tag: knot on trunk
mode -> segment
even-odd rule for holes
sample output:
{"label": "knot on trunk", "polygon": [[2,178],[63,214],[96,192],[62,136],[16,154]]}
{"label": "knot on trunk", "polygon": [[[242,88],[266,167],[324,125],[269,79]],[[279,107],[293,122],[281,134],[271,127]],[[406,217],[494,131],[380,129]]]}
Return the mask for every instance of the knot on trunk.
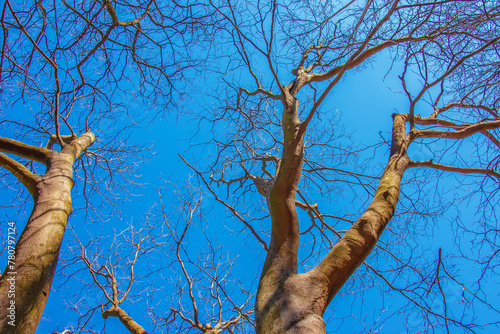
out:
{"label": "knot on trunk", "polygon": [[252,179],[259,193],[267,199],[269,199],[269,198],[273,184],[274,184],[274,180],[266,179],[267,178],[257,177],[253,176]]}

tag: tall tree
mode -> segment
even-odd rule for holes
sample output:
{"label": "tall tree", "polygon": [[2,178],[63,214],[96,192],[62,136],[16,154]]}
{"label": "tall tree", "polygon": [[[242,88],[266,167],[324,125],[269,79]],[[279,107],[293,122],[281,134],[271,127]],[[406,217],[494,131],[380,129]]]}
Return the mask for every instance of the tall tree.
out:
{"label": "tall tree", "polygon": [[[104,295],[100,308],[104,317],[118,317],[132,331],[142,331],[142,321],[121,308],[130,296],[142,293],[134,289],[141,255],[161,253],[177,268],[180,277],[174,306],[166,303],[166,315],[153,308],[154,327],[164,331],[246,332],[253,313],[257,333],[325,333],[327,308],[351,277],[350,294],[376,284],[383,294],[394,292],[406,300],[393,314],[418,315],[418,319],[406,322],[408,333],[435,329],[473,331],[480,327],[498,326],[499,307],[483,287],[498,271],[498,231],[496,214],[500,154],[498,102],[498,27],[499,7],[494,1],[370,1],[360,2],[287,1],[197,2],[188,8],[189,18],[171,19],[186,6],[162,7],[155,2],[120,3],[116,2],[68,3],[46,9],[41,2],[16,9],[8,0],[3,7],[2,90],[14,100],[31,97],[33,114],[21,113],[2,122],[13,139],[4,139],[3,165],[29,189],[47,174],[38,172],[36,162],[47,162],[42,158],[86,153],[78,159],[84,199],[102,195],[102,202],[87,201],[89,215],[114,204],[112,186],[120,187],[130,165],[121,134],[109,130],[112,124],[122,125],[120,116],[130,115],[132,99],[139,96],[154,102],[177,102],[180,96],[170,82],[184,67],[182,62],[202,49],[185,47],[192,37],[202,38],[201,30],[181,28],[198,20],[197,8],[218,13],[212,24],[196,27],[214,28],[210,62],[198,80],[206,89],[215,88],[215,98],[203,106],[214,114],[204,116],[198,128],[203,129],[207,119],[214,133],[205,161],[200,161],[199,145],[193,148],[196,163],[184,154],[185,164],[194,171],[210,195],[241,223],[241,229],[231,228],[254,239],[255,243],[242,242],[264,253],[254,310],[249,310],[246,290],[235,298],[223,283],[226,261],[216,261],[219,252],[210,242],[205,260],[195,262],[185,237],[193,227],[191,213],[196,212],[202,229],[219,227],[203,214],[196,194],[186,198],[184,217],[173,223],[163,206],[157,225],[169,230],[170,246],[153,244],[165,234],[133,228],[114,235],[114,241],[131,232],[119,245],[133,245],[129,248],[101,247],[96,239],[78,244],[79,257],[90,277],[87,287]],[[382,140],[359,147],[341,130],[342,117],[332,111],[333,95],[351,74],[365,70],[368,64],[387,67],[387,78],[396,76],[402,85],[390,87],[406,97],[406,105],[386,100],[387,109],[394,109],[390,139],[379,129]],[[432,220],[450,218],[448,238],[454,238],[453,256],[424,241],[445,229]],[[480,203],[475,224],[452,213],[469,203]],[[35,331],[27,311],[16,312],[16,322],[32,326],[17,330],[23,333]],[[457,264],[477,273],[471,283],[457,272]],[[382,168],[378,156],[361,159],[365,152],[386,150]],[[79,144],[84,139],[89,146],[95,129],[102,130],[90,151]],[[44,295],[37,280],[22,289]],[[375,110],[371,108],[352,117],[359,123]],[[73,171],[66,160],[64,173],[56,174],[66,181]],[[50,239],[51,247],[38,247],[58,253],[60,245]],[[17,306],[36,305],[31,299],[15,300]],[[421,161],[414,157],[422,150],[433,158]],[[70,210],[66,210],[58,231],[61,236]],[[458,303],[446,290],[459,288]],[[463,193],[448,193],[447,181]],[[373,324],[378,331],[389,316]],[[138,95],[129,94],[135,82],[139,87]],[[84,328],[92,314],[86,313],[82,316]],[[23,254],[19,242],[15,254]],[[52,281],[53,269],[46,271]],[[222,107],[210,111],[217,102]],[[4,324],[3,333],[12,329]]]}
{"label": "tall tree", "polygon": [[[78,166],[77,177],[82,180],[80,194],[86,201],[87,217],[101,218],[112,212],[120,193],[129,191],[137,159],[144,156],[143,148],[135,148],[127,142],[126,128],[146,117],[133,111],[146,101],[149,106],[159,104],[158,112],[178,101],[183,86],[173,86],[193,64],[186,47],[194,36],[196,31],[187,29],[199,19],[196,8],[179,4],[164,4],[151,1],[116,2],[112,1],[92,2],[66,1],[47,3],[40,1],[29,3],[7,1],[2,6],[1,16],[2,36],[1,70],[2,112],[0,146],[0,165],[19,181],[30,194],[33,202],[33,210],[25,226],[15,226],[11,221],[5,253],[9,255],[9,262],[0,280],[0,333],[33,333],[42,315],[51,286],[68,218],[72,211],[71,190],[74,184],[74,164]],[[12,179],[6,174],[1,176],[7,185]],[[102,202],[111,207],[103,211]],[[22,231],[18,239],[16,228]]]}
{"label": "tall tree", "polygon": [[[487,294],[462,283],[454,273],[450,258],[445,261],[440,248],[438,262],[426,256],[427,262],[413,261],[412,250],[402,253],[396,248],[399,243],[418,239],[416,235],[398,239],[419,227],[431,235],[432,231],[425,216],[433,217],[438,212],[423,203],[423,189],[430,178],[427,167],[441,172],[438,177],[445,180],[448,172],[474,177],[469,185],[459,177],[457,184],[481,199],[478,225],[456,223],[451,226],[453,233],[482,239],[480,247],[473,249],[460,243],[457,248],[464,256],[456,262],[471,260],[482,267],[477,280],[481,281],[497,270],[498,254],[496,207],[498,200],[500,129],[498,87],[499,5],[491,1],[362,1],[337,2],[293,1],[249,2],[215,1],[211,3],[226,23],[225,38],[221,37],[220,53],[228,55],[219,66],[229,92],[214,117],[227,130],[225,138],[217,137],[214,143],[219,152],[206,173],[199,163],[194,169],[220,202],[239,219],[266,252],[256,299],[255,316],[257,333],[325,333],[323,317],[328,306],[355,271],[363,263],[381,283],[400,293],[425,317],[415,326],[443,326],[447,332],[456,327],[471,331],[486,324],[467,316],[468,305],[452,311],[442,287],[445,281],[453,281],[463,289],[463,297],[475,305],[482,304],[498,315],[498,310]],[[374,178],[354,159],[358,154],[341,135],[335,123],[324,123],[334,118],[326,103],[335,103],[329,97],[348,75],[373,61],[377,55],[386,59],[388,76],[399,70],[401,92],[408,97],[408,105],[386,105],[401,111],[393,114],[389,156],[380,176]],[[333,206],[348,203],[339,197],[338,187],[343,183],[353,191],[356,198],[370,197],[356,219],[322,212],[315,202]],[[384,256],[391,263],[381,270],[363,261],[375,250],[376,257]],[[434,158],[424,161],[412,160],[412,150],[420,146],[429,151]],[[264,196],[267,207],[249,205],[251,189]],[[214,183],[227,188],[228,200],[217,197]],[[312,225],[302,224],[297,207],[309,214]],[[379,239],[388,226],[395,241]],[[412,197],[400,200],[402,191],[417,188]],[[268,213],[271,226],[257,225]],[[396,216],[398,222],[410,221],[404,227],[389,221]],[[365,113],[377,111],[358,111],[359,122]],[[406,286],[399,289],[393,280]]]}

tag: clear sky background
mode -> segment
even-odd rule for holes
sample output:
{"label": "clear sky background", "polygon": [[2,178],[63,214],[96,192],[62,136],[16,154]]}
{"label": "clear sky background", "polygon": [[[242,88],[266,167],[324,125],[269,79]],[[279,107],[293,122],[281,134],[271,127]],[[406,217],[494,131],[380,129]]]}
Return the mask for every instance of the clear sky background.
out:
{"label": "clear sky background", "polygon": [[[85,226],[90,232],[111,235],[113,230],[121,230],[129,221],[138,222],[145,218],[147,211],[159,202],[156,189],[164,180],[168,180],[182,187],[186,177],[193,177],[193,172],[180,159],[178,154],[187,151],[195,141],[202,142],[211,138],[211,134],[200,133],[193,138],[199,121],[171,115],[156,118],[154,122],[133,131],[133,140],[139,143],[152,143],[154,156],[142,164],[140,181],[144,183],[122,208],[121,216],[101,225],[97,224]],[[348,73],[341,83],[333,90],[325,104],[329,108],[341,114],[341,124],[357,143],[363,145],[376,144],[383,137],[389,140],[392,124],[391,113],[405,111],[408,105],[405,95],[394,92],[399,83],[392,75],[384,79],[391,59],[387,53],[361,71]],[[264,257],[262,252],[249,250],[244,243],[249,240],[227,232],[227,228],[239,224],[219,205],[213,205],[213,199],[208,196],[203,200],[211,203],[206,206],[214,207],[208,220],[206,234],[224,244],[224,249],[232,256],[238,255],[237,264],[234,271],[252,283],[254,293],[257,286],[255,279],[259,275]],[[333,316],[336,320],[327,327],[331,329],[335,328],[338,333],[362,333],[369,329],[363,327],[362,321],[349,316],[352,309],[360,310],[369,321],[374,321],[378,317],[380,297],[378,287],[370,287],[362,300],[353,300],[345,287],[342,294],[337,296],[327,310],[326,318]],[[66,280],[57,274],[45,312],[37,333],[51,333],[56,330],[60,331],[75,320],[75,313],[66,309],[68,292],[75,293],[76,280]],[[129,314],[148,330],[152,330],[145,315],[144,298],[134,303],[128,303],[124,307]],[[427,240],[435,252],[441,247],[446,252],[452,245],[451,234],[441,234],[436,238]],[[400,318],[388,322],[381,328],[381,333],[406,333],[405,327]],[[392,312],[407,301],[396,294],[385,301],[385,313]],[[110,318],[106,325],[106,333],[121,333],[126,331],[118,319]],[[337,204],[319,203],[326,212],[338,213],[346,210],[340,200]],[[186,243],[186,248],[194,248],[205,241],[199,233],[190,238]],[[379,149],[375,157],[383,163],[388,157],[389,149]],[[63,250],[74,245],[74,239],[66,237],[63,246]],[[70,218],[72,227],[80,224],[77,213]],[[203,166],[204,158],[201,154],[195,162],[199,166]],[[418,159],[426,159],[426,152],[416,152]],[[141,287],[156,283],[145,280],[141,282]],[[171,291],[166,290],[159,293],[168,296]],[[201,103],[201,99],[192,103],[195,109],[197,102]],[[470,207],[467,211],[475,211],[476,207]],[[95,296],[96,301],[100,300],[102,296]],[[162,305],[166,310],[170,305]],[[94,296],[85,296],[90,300]],[[337,319],[345,317],[342,322]],[[98,313],[95,318],[101,318]]]}
{"label": "clear sky background", "polygon": [[[211,128],[194,116],[188,112],[206,107],[212,98],[193,90],[189,101],[180,109],[158,115],[151,123],[142,123],[131,131],[131,142],[151,147],[152,156],[140,164],[138,179],[141,183],[124,204],[119,206],[120,214],[113,214],[107,222],[87,224],[83,219],[82,198],[73,198],[75,211],[70,218],[70,225],[76,232],[79,239],[85,243],[90,235],[101,236],[104,249],[110,245],[113,234],[118,233],[132,223],[141,226],[149,219],[161,230],[161,224],[147,212],[157,213],[159,208],[158,188],[169,182],[163,194],[172,223],[182,225],[184,216],[182,211],[169,206],[177,187],[184,192],[189,179],[194,186],[197,182],[193,171],[179,158],[179,154],[186,156],[188,162],[202,169],[213,157],[209,148],[199,144],[212,140]],[[368,146],[390,140],[393,112],[407,112],[409,104],[397,77],[402,67],[400,63],[393,64],[390,53],[383,52],[361,70],[349,71],[324,102],[321,111],[340,115],[340,126],[352,139],[355,147]],[[367,268],[361,267],[335,298],[326,311],[327,331],[339,333],[406,333],[406,323],[419,322],[420,313],[414,312],[407,319],[405,311],[408,300],[397,293],[389,293],[387,286],[363,286],[371,279],[361,280],[363,276],[371,275]],[[221,259],[235,261],[232,272],[255,294],[265,254],[245,233],[234,233],[243,226],[210,195],[206,188],[201,187],[203,194],[201,206],[206,214],[204,221],[199,221],[183,244],[193,260],[202,255],[207,240],[223,246]],[[79,279],[89,279],[88,271],[81,270],[68,279],[66,275],[79,266],[64,267],[72,253],[78,255],[78,244],[68,228],[62,247],[62,256],[47,305],[37,333],[42,334],[71,329],[78,317],[77,312],[68,309],[75,303],[79,312],[84,313],[104,300],[98,289],[89,292]],[[133,299],[123,304],[123,308],[148,331],[153,329],[147,316],[147,292],[159,304],[148,305],[159,313],[168,313],[174,293],[173,284],[180,272],[170,265],[164,272],[141,277],[161,263],[161,252],[156,249],[148,259],[137,264],[136,275],[141,278],[132,287]],[[445,207],[448,217],[437,215],[429,218],[429,233],[424,233],[401,255],[424,254],[430,259],[437,258],[439,249],[448,257],[458,252],[454,242],[457,237],[450,228],[459,217],[466,224],[473,221],[479,202],[472,200],[460,204],[459,211],[453,207]],[[318,200],[322,212],[341,216],[355,213],[363,200],[346,187],[339,195],[336,201]],[[444,174],[439,184],[440,190],[431,186],[422,188],[422,201],[435,202],[451,200],[458,196],[453,192],[460,180]],[[382,144],[377,150],[370,149],[360,152],[359,163],[371,163],[367,173],[379,177],[389,156],[388,144]],[[8,207],[0,208],[1,221],[13,220],[20,231],[23,227],[32,205],[26,202],[24,215]],[[449,280],[445,290],[451,310],[462,308],[463,298],[461,286]],[[461,267],[459,262],[456,268],[458,277],[464,282],[473,283],[478,273],[476,268]],[[105,333],[125,333],[125,329],[118,319],[111,318],[106,322]],[[21,115],[28,113],[29,103],[23,106],[19,103],[3,111],[6,118],[15,113]],[[416,160],[430,159],[433,155],[426,149],[413,149],[409,155]],[[133,113],[156,113],[155,109],[141,110],[142,106],[132,104]],[[97,329],[104,324],[98,309],[93,318]],[[394,236],[388,232],[381,239],[390,246],[400,241],[389,239]],[[498,283],[482,288],[498,296]],[[263,205],[263,199],[256,194],[255,200],[246,204],[250,206]],[[158,240],[168,242],[169,231],[164,227]],[[161,246],[161,251],[173,255],[172,243]],[[410,229],[412,223],[395,217],[389,224],[409,224]],[[236,289],[233,297],[240,301],[247,297]],[[490,309],[479,307],[476,314],[489,315]],[[368,257],[368,264],[378,264],[379,258]],[[222,133],[228,129],[216,125],[213,131]],[[205,78],[196,83],[203,85],[213,84]],[[222,187],[217,195],[225,198],[226,192]],[[299,212],[302,221],[308,220],[306,213]],[[270,219],[266,218],[262,225],[269,227]],[[5,266],[6,258],[1,257],[0,266]],[[378,318],[387,320],[380,328]],[[438,310],[442,305],[437,300],[434,305]],[[314,118],[311,127],[320,121]],[[123,97],[124,101],[131,102],[129,97]],[[6,202],[10,203],[12,197],[7,197]],[[2,235],[7,231],[2,225]],[[393,70],[386,76],[391,65]],[[393,248],[398,252],[404,248]]]}

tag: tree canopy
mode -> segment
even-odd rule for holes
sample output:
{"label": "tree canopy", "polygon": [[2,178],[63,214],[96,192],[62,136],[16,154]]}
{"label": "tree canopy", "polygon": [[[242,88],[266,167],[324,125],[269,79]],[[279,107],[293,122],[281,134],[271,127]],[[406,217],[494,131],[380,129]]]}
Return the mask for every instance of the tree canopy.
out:
{"label": "tree canopy", "polygon": [[[499,86],[500,6],[494,1],[308,1],[199,1],[182,3],[157,1],[31,4],[5,2],[2,13],[2,92],[3,116],[0,143],[0,164],[7,172],[1,179],[12,195],[14,208],[26,206],[26,189],[33,199],[33,210],[12,252],[10,235],[4,238],[3,254],[16,256],[15,276],[7,265],[0,282],[1,293],[7,295],[9,275],[16,278],[16,299],[2,297],[2,312],[15,299],[17,331],[33,332],[43,311],[58,259],[63,234],[72,241],[64,247],[56,280],[78,286],[67,300],[76,317],[65,330],[103,332],[116,316],[130,332],[277,333],[376,332],[390,326],[404,332],[477,332],[498,329],[500,308],[494,288],[499,274],[498,213],[500,145]],[[147,153],[147,139],[137,146],[129,138],[142,126],[158,125],[169,111],[196,133],[184,136],[192,146],[179,154],[178,162],[160,162],[165,172],[180,168],[189,178],[162,183],[148,200],[152,204],[149,213],[134,212],[135,218],[125,223],[112,219],[99,231],[93,227],[134,205],[134,185],[153,181],[160,176],[138,176]],[[70,217],[70,228],[65,228],[73,200],[85,209]],[[12,222],[12,208],[5,207],[2,225]],[[378,93],[374,94],[365,89],[373,81]],[[14,176],[22,186],[10,186]],[[12,329],[3,322],[2,333]],[[78,189],[71,194],[74,178]],[[159,131],[151,136],[169,136]]]}

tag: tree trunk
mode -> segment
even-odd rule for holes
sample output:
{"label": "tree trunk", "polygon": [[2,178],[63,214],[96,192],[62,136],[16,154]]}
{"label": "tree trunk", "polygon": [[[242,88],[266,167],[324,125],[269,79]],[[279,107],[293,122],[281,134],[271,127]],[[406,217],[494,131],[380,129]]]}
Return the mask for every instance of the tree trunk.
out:
{"label": "tree trunk", "polygon": [[[273,227],[271,244],[257,294],[257,298],[255,311],[256,317],[256,330],[258,334],[325,334],[325,323],[322,317],[329,303],[351,275],[363,262],[375,246],[387,224],[394,214],[399,195],[401,180],[410,160],[406,154],[409,140],[405,132],[405,126],[408,116],[404,115],[394,115],[393,133],[391,153],[387,166],[383,173],[373,200],[364,213],[337,243],[321,263],[307,273],[301,274],[296,274],[296,267],[286,270],[281,262],[288,257],[272,255],[283,250],[273,250],[273,238],[277,234],[275,220],[283,219],[283,215],[274,218],[272,208],[271,213]],[[286,197],[283,207],[289,208],[289,216],[296,217],[295,208],[290,206]],[[275,262],[282,265],[277,266],[280,274],[269,275],[269,268],[273,268]],[[298,221],[289,218],[290,224],[297,224],[296,228],[291,230],[298,229]],[[296,166],[297,171],[301,171],[301,166]],[[298,244],[298,232],[295,237]],[[297,256],[296,252],[288,256]],[[288,263],[294,263],[288,259]]]}
{"label": "tree trunk", "polygon": [[50,291],[62,241],[68,218],[72,211],[71,192],[74,183],[72,178],[73,170],[72,166],[77,156],[93,142],[95,137],[92,133],[87,132],[64,146],[61,152],[50,151],[50,155],[47,162],[47,172],[43,175],[36,178],[35,189],[33,196],[34,206],[29,219],[16,244],[12,259],[8,264],[0,280],[0,333],[17,333],[21,334],[34,333],[41,317]]}

